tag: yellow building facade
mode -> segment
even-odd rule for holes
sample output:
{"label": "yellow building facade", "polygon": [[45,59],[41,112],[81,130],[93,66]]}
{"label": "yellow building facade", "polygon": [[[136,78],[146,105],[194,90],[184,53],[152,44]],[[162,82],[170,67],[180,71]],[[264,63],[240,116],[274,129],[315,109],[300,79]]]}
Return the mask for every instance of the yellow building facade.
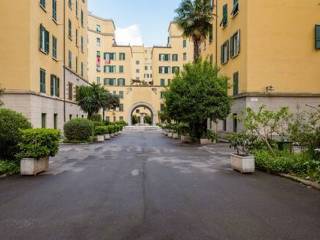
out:
{"label": "yellow building facade", "polygon": [[133,115],[137,109],[144,108],[150,112],[153,120],[153,124],[159,123],[158,114],[163,106],[163,93],[166,87],[174,76],[174,72],[181,70],[184,64],[193,59],[193,51],[191,42],[182,36],[182,32],[178,29],[176,24],[171,23],[169,29],[169,40],[168,45],[160,47],[130,46],[121,46],[116,43],[115,38],[115,33],[116,29],[113,20],[105,19],[95,16],[89,14],[89,42],[88,46],[89,50],[89,80],[105,86],[105,88],[111,92],[120,96],[121,103],[119,108],[114,111],[107,111],[106,119],[110,121],[116,121],[123,120],[131,124]]}
{"label": "yellow building facade", "polygon": [[315,0],[302,1],[298,0],[270,0],[266,1],[256,0],[214,0],[213,5],[213,30],[212,38],[202,45],[202,57],[209,59],[221,69],[220,73],[229,77],[230,88],[229,92],[234,98],[231,117],[222,123],[219,129],[225,131],[239,131],[241,127],[235,118],[247,107],[256,109],[265,104],[269,109],[278,109],[285,106],[290,108],[292,112],[303,109],[308,105],[318,106],[320,102],[320,67],[320,45],[319,41],[320,37],[320,17],[319,13],[320,9],[319,1]]}
{"label": "yellow building facade", "polygon": [[[3,34],[0,35],[0,77],[0,87],[6,89],[3,97],[4,107],[9,108],[22,113],[30,120],[34,127],[42,127],[62,129],[65,121],[73,117],[86,117],[75,102],[75,90],[77,86],[88,84],[87,77],[87,46],[86,42],[87,36],[87,0],[72,0],[68,1],[58,0],[41,0],[37,1],[29,0],[20,1],[19,4],[10,0],[1,0],[0,5],[0,14],[1,20],[0,29]],[[78,47],[76,39],[79,40]]]}

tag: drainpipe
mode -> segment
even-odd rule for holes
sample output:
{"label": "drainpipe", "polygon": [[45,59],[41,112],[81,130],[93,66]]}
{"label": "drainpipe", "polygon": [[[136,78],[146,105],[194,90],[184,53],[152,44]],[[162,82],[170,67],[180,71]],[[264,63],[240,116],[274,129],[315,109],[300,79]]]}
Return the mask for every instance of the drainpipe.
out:
{"label": "drainpipe", "polygon": [[65,53],[66,47],[65,48],[66,43],[65,38],[66,37],[65,35],[66,17],[66,0],[64,0],[63,3],[63,93],[63,102],[64,120],[64,124],[66,121],[66,72],[65,67],[66,61],[65,57],[66,51]]}

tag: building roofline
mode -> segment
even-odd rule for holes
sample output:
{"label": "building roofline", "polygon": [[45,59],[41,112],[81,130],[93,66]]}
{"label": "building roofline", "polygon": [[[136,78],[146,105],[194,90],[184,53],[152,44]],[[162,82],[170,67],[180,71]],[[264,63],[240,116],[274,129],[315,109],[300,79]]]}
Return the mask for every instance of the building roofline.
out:
{"label": "building roofline", "polygon": [[116,29],[116,27],[113,19],[108,19],[100,17],[95,15],[90,12],[89,11],[89,16],[90,16],[97,19],[107,22],[112,22],[114,29]]}

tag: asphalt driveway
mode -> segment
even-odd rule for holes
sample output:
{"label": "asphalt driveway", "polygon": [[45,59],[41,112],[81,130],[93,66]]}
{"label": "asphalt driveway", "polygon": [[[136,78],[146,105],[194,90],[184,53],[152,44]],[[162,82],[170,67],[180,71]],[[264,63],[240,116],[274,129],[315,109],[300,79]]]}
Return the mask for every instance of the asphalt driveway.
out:
{"label": "asphalt driveway", "polygon": [[52,159],[49,172],[37,177],[12,177],[0,180],[0,240],[7,240],[43,240],[85,239],[92,240],[208,240],[222,239],[249,240],[254,239],[279,240],[320,239],[320,192],[289,180],[259,172],[245,176],[231,170],[229,164],[229,150],[224,144],[210,147],[183,145],[177,141],[166,138],[157,131],[128,132],[106,143],[89,145],[64,145],[56,158]]}

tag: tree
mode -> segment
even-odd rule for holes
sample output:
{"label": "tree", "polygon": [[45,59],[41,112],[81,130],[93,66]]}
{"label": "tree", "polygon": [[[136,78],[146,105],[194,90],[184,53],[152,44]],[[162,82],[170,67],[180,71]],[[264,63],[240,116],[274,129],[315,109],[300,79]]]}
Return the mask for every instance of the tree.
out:
{"label": "tree", "polygon": [[107,111],[109,109],[115,109],[115,108],[120,106],[120,97],[117,95],[109,93],[111,92],[106,91],[104,97],[103,96],[102,106],[101,106],[103,110],[103,121],[105,118],[105,111]]}
{"label": "tree", "polygon": [[179,25],[183,32],[186,37],[191,38],[194,44],[194,62],[200,58],[200,48],[201,42],[203,42],[212,31],[212,19],[213,15],[212,10],[212,0],[183,0],[178,9],[176,9],[177,16],[174,21]]}
{"label": "tree", "polygon": [[[0,97],[1,99],[1,97],[4,93],[4,89],[1,89],[0,87]],[[0,107],[1,105],[2,107],[3,103],[1,100],[0,98]]]}
{"label": "tree", "polygon": [[164,95],[167,115],[174,121],[188,124],[191,136],[196,138],[200,138],[204,136],[208,133],[207,128],[207,119],[210,118],[214,121],[221,119],[225,119],[228,115],[230,111],[231,99],[227,93],[227,78],[218,74],[219,70],[206,61],[198,61],[193,64],[186,64],[182,72],[177,74]]}
{"label": "tree", "polygon": [[77,97],[76,99],[78,104],[81,108],[82,110],[88,114],[88,120],[89,118],[90,120],[93,115],[98,113],[109,101],[110,97],[109,96],[109,92],[99,85],[94,83],[95,84],[93,84],[89,86],[80,86],[77,92]]}

